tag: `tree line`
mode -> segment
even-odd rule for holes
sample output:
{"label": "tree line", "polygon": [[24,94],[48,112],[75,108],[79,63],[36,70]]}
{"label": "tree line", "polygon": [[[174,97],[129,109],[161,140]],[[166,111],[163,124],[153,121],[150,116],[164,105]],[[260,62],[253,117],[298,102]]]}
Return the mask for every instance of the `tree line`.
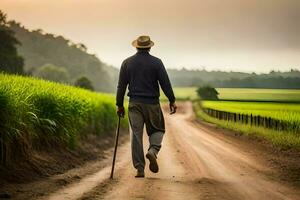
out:
{"label": "tree line", "polygon": [[174,86],[187,87],[195,87],[209,85],[213,87],[226,88],[267,88],[276,89],[274,88],[283,89],[300,89],[300,71],[296,69],[292,69],[286,72],[272,71],[266,74],[247,73],[239,72],[227,72],[217,71],[195,70],[189,70],[185,69],[177,70],[172,69],[168,71],[170,75],[170,79]]}
{"label": "tree line", "polygon": [[256,76],[252,77],[248,77],[243,79],[232,78],[229,80],[221,81],[217,81],[213,83],[211,83],[212,86],[222,88],[260,88],[281,89],[300,89],[300,78],[296,77],[284,77],[280,76],[276,77],[265,77]]}

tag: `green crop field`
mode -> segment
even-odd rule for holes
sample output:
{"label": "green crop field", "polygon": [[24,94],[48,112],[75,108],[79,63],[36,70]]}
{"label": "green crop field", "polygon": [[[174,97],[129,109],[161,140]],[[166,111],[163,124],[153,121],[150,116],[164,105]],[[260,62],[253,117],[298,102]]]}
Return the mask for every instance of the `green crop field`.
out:
{"label": "green crop field", "polygon": [[300,104],[294,103],[260,102],[250,102],[218,101],[203,101],[202,103],[203,107],[210,108],[217,110],[230,112],[234,113],[247,114],[259,115],[265,117],[271,117],[271,118],[290,122],[298,124],[299,127],[300,125]]}
{"label": "green crop field", "polygon": [[[69,145],[69,147],[75,147],[78,139],[83,136],[90,133],[99,134],[110,133],[114,131],[117,121],[117,117],[115,113],[115,99],[113,95],[103,94],[91,92],[83,89],[28,77],[0,74],[0,132],[0,144],[4,145],[8,148],[11,141],[15,140],[34,141],[42,140],[50,144],[56,143]],[[123,120],[123,126],[126,126],[127,120]]]}
{"label": "green crop field", "polygon": [[[255,88],[251,89],[245,88],[216,88],[219,93],[219,97],[220,99],[229,100],[233,100],[256,101],[296,101],[300,102],[300,90],[282,89],[259,89]],[[195,87],[175,87],[174,90],[175,96],[176,94],[177,99],[198,99],[196,91],[198,89]],[[162,99],[166,99],[164,95],[162,95]]]}
{"label": "green crop field", "polygon": [[[214,101],[203,101],[201,106],[198,101],[194,103],[195,112],[197,117],[204,120],[218,125],[218,126],[226,128],[240,132],[246,135],[254,135],[257,137],[261,137],[266,139],[275,145],[284,148],[295,148],[300,149],[300,139],[298,130],[300,129],[300,104],[291,103],[257,102],[244,102]],[[247,124],[239,121],[235,122],[231,120],[224,120],[213,117],[204,112],[200,107],[212,108],[212,109],[234,113],[246,114],[250,114],[268,117],[275,119],[277,119],[281,122],[288,122],[288,124],[293,124],[293,129],[281,130],[275,130],[271,128],[266,128],[262,126],[253,125],[249,123]]]}
{"label": "green crop field", "polygon": [[244,100],[249,101],[253,100],[260,101],[296,101],[300,102],[300,90],[284,89],[271,89],[243,88],[218,88],[217,90],[219,93],[219,98],[221,99],[234,100]]}
{"label": "green crop field", "polygon": [[259,138],[263,138],[272,143],[272,144],[281,148],[293,148],[300,149],[300,139],[299,134],[295,134],[294,132],[284,131],[278,131],[257,126],[252,126],[249,124],[244,124],[231,121],[221,120],[212,117],[203,112],[196,104],[195,106],[196,116],[201,119],[208,122],[213,123],[219,126],[224,128],[233,130],[246,135],[252,135]]}
{"label": "green crop field", "polygon": [[[218,88],[220,101],[202,101],[201,106],[195,106],[196,113],[198,117],[203,119],[206,121],[211,122],[220,126],[226,128],[241,132],[247,135],[253,135],[264,138],[281,147],[293,147],[300,148],[300,139],[299,135],[300,125],[300,90],[269,89],[246,89],[224,88]],[[259,125],[253,125],[250,123],[246,124],[239,121],[236,122],[231,120],[221,120],[209,115],[199,108],[201,107],[210,108],[214,110],[223,111],[232,113],[257,116],[270,118],[276,120],[280,123],[285,124],[285,128],[280,130],[277,129],[277,125],[273,123],[272,126],[267,128]],[[223,99],[227,101],[222,101]]]}

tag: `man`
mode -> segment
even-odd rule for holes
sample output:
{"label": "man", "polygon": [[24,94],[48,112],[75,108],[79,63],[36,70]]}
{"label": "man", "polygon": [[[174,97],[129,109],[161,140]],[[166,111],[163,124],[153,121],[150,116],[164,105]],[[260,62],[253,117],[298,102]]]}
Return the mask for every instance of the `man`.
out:
{"label": "man", "polygon": [[146,126],[146,130],[149,137],[149,148],[146,157],[150,162],[149,168],[153,173],[157,173],[159,169],[157,162],[157,155],[161,147],[163,136],[165,132],[165,127],[163,114],[159,102],[159,98],[160,94],[159,89],[159,83],[165,95],[169,98],[171,115],[175,113],[177,108],[175,102],[175,98],[168,75],[161,60],[149,54],[150,48],[154,45],[149,36],[141,36],[132,42],[132,45],[137,49],[137,53],[123,61],[120,71],[116,98],[118,109],[117,113],[120,117],[124,117],[125,111],[123,104],[125,92],[128,84],[129,107],[128,108],[131,131],[131,144],[133,164],[137,171],[137,175],[134,177],[145,177],[144,173],[145,163],[143,147],[143,131],[144,123]]}

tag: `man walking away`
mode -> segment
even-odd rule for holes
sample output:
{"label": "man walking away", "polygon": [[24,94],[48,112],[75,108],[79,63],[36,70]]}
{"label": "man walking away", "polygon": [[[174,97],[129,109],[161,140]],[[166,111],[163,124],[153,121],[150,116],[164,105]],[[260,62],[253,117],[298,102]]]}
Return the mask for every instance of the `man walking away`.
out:
{"label": "man walking away", "polygon": [[149,168],[153,173],[157,173],[159,169],[157,162],[157,156],[160,149],[165,129],[164,117],[159,102],[159,95],[160,97],[159,83],[165,95],[168,97],[170,104],[170,108],[171,114],[175,113],[177,108],[175,102],[175,98],[167,72],[161,60],[149,54],[150,49],[154,45],[149,36],[141,36],[132,42],[132,45],[137,48],[137,53],[123,61],[120,71],[117,91],[116,102],[118,109],[117,113],[120,117],[124,117],[125,111],[123,104],[125,92],[128,84],[129,107],[128,108],[131,131],[131,142],[132,158],[133,164],[137,171],[137,175],[134,177],[145,177],[144,173],[145,163],[143,147],[143,128],[145,124],[150,143],[146,157],[150,162]]}

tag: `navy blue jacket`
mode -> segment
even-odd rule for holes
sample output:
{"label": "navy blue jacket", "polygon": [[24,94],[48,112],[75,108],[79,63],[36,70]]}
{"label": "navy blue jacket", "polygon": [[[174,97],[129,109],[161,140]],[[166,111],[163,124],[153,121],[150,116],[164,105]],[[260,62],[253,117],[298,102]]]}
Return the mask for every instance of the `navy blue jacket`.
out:
{"label": "navy blue jacket", "polygon": [[145,50],[139,50],[136,54],[130,57],[123,61],[119,74],[119,78],[117,90],[116,103],[117,106],[123,106],[124,96],[128,84],[128,96],[130,97],[130,101],[135,102],[139,102],[149,104],[158,104],[160,95],[159,84],[163,91],[171,103],[175,102],[175,98],[168,75],[164,66],[161,60],[149,54],[149,52]]}

